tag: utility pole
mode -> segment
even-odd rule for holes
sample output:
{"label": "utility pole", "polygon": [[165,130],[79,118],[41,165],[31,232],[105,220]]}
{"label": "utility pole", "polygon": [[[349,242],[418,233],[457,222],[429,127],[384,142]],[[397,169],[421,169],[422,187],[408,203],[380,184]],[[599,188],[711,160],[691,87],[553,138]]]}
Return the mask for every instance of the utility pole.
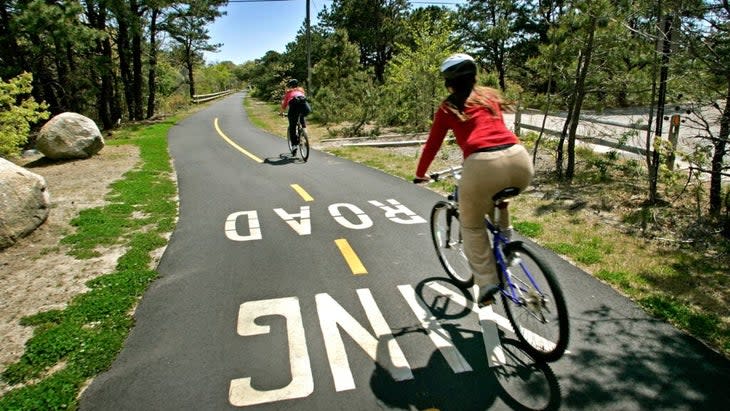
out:
{"label": "utility pole", "polygon": [[312,86],[311,83],[311,41],[310,18],[310,0],[306,0],[306,20],[307,54],[307,89],[310,90]]}

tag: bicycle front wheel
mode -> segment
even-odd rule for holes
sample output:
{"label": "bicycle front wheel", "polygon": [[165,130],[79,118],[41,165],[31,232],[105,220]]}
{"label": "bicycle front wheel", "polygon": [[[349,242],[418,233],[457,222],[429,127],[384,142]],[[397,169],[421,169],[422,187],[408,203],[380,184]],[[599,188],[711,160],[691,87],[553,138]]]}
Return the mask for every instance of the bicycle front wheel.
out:
{"label": "bicycle front wheel", "polygon": [[307,162],[309,155],[309,145],[308,134],[305,128],[301,128],[300,132],[299,151],[299,155],[303,162]]}
{"label": "bicycle front wheel", "polygon": [[474,278],[464,251],[463,243],[457,205],[451,202],[444,201],[440,201],[434,205],[431,214],[430,225],[433,243],[440,261],[446,272],[456,283],[456,285],[462,288],[467,288],[472,286],[474,282]]}
{"label": "bicycle front wheel", "polygon": [[[534,251],[519,240],[507,245],[504,250],[505,259],[508,263],[509,281],[505,278],[504,284],[503,301],[508,318],[518,339],[527,345],[528,350],[537,357],[549,362],[555,361],[562,357],[568,345],[569,333],[569,321],[566,303],[556,278],[549,266],[539,259]],[[517,301],[510,298],[510,293]]]}

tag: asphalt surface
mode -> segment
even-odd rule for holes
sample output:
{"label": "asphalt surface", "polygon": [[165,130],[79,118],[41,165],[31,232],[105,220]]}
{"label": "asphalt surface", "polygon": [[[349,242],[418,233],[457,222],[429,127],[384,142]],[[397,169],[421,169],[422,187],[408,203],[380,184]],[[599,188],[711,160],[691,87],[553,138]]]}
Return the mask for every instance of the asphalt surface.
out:
{"label": "asphalt surface", "polygon": [[[568,301],[571,324],[570,352],[556,363],[542,364],[531,359],[503,328],[479,318],[463,300],[465,296],[447,282],[432,248],[427,220],[432,205],[441,197],[422,187],[354,163],[313,150],[307,163],[289,157],[285,140],[259,130],[249,123],[242,105],[243,93],[215,102],[172,128],[168,137],[180,192],[180,219],[158,268],[161,277],[151,285],[135,312],[136,324],[112,368],[96,378],[80,399],[81,410],[174,410],[287,409],[322,410],[433,409],[443,410],[512,409],[725,409],[730,402],[730,362],[662,321],[654,320],[612,289],[549,252],[542,254],[554,267]],[[488,359],[496,334],[505,355],[499,363]],[[455,293],[446,299],[440,285]]]}

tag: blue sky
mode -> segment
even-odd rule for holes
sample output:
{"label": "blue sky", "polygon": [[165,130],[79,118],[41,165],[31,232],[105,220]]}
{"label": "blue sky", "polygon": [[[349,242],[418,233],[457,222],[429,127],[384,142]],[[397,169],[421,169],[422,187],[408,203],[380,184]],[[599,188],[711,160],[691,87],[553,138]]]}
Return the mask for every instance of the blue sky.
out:
{"label": "blue sky", "polygon": [[[284,52],[286,45],[294,40],[297,32],[303,25],[306,17],[306,0],[239,2],[232,0],[224,9],[227,14],[219,18],[208,27],[211,43],[223,43],[218,53],[205,53],[206,63],[229,61],[239,64],[262,57],[268,51]],[[331,0],[310,0],[311,25],[317,24],[317,16],[324,7],[331,5]],[[433,0],[434,3],[465,3],[465,0]],[[414,6],[424,5],[425,1],[411,0]]]}

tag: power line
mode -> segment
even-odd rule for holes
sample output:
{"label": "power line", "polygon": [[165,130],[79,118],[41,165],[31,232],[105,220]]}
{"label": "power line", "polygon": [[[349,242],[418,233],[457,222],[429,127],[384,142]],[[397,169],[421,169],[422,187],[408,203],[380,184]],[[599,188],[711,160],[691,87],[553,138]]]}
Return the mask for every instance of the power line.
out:
{"label": "power line", "polygon": [[[459,2],[433,1],[412,1],[409,3],[415,4],[438,5],[457,5]],[[267,2],[273,2],[294,1],[298,0],[229,0],[228,3],[244,3]]]}

